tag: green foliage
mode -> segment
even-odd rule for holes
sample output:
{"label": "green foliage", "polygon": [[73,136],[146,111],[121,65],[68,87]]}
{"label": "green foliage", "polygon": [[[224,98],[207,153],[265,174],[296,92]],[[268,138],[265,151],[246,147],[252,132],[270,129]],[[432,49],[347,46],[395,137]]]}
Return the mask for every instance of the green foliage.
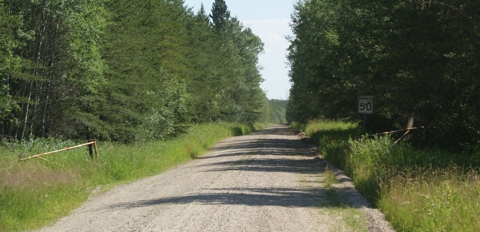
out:
{"label": "green foliage", "polygon": [[382,189],[382,199],[378,205],[388,216],[387,217],[395,228],[399,231],[478,231],[480,227],[478,223],[478,218],[480,214],[478,210],[478,199],[480,195],[479,181],[480,177],[478,171],[454,167],[447,169],[430,169],[408,170],[403,175],[392,178],[391,184]]}
{"label": "green foliage", "polygon": [[415,117],[416,124],[426,126],[427,130],[422,138],[424,146],[453,150],[472,150],[478,147],[480,139],[478,123],[472,116],[478,114],[480,107],[479,80],[477,76],[480,66],[478,54],[480,30],[476,25],[479,23],[479,2],[474,0],[438,2],[410,1],[399,0],[391,1],[376,0],[372,1],[347,0],[343,1],[325,0],[327,1],[310,0],[297,2],[292,18],[292,30],[295,35],[290,38],[289,57],[291,68],[290,76],[293,83],[287,113],[289,121],[305,122],[321,117],[337,119],[344,118],[358,120],[359,116],[356,111],[357,99],[360,95],[374,95],[374,114],[368,129],[373,132],[389,130],[399,122],[410,117]]}
{"label": "green foliage", "polygon": [[213,24],[218,32],[220,32],[226,28],[227,23],[230,19],[230,11],[228,11],[227,6],[224,0],[215,0],[212,7],[212,13],[209,18],[212,18]]}
{"label": "green foliage", "polygon": [[316,121],[303,125],[307,134],[318,143],[324,157],[336,166],[346,171],[348,175],[352,177],[356,188],[372,203],[385,213],[387,218],[398,231],[474,231],[479,230],[477,220],[479,215],[478,206],[479,188],[478,184],[479,176],[478,172],[480,154],[453,153],[442,151],[433,151],[414,148],[406,144],[395,144],[391,138],[385,136],[372,139],[347,140],[359,132],[355,124],[338,122]]}
{"label": "green foliage", "polygon": [[103,73],[106,67],[101,57],[99,49],[102,33],[106,25],[106,13],[103,7],[103,0],[93,1],[20,1],[2,1],[2,13],[11,24],[7,25],[0,25],[4,35],[9,35],[9,45],[7,54],[1,53],[1,59],[7,58],[10,66],[1,72],[6,96],[9,114],[2,114],[2,134],[21,140],[34,135],[41,136],[56,134],[53,128],[59,128],[72,122],[72,109],[76,109],[84,95],[94,93],[104,82]]}
{"label": "green foliage", "polygon": [[220,140],[235,134],[246,134],[263,126],[259,124],[249,126],[247,125],[228,123],[191,126],[186,133],[175,139],[164,141],[151,141],[136,145],[132,144],[128,145],[108,142],[98,143],[99,159],[91,161],[86,148],[79,148],[65,152],[52,154],[44,157],[52,162],[35,159],[24,162],[18,162],[18,153],[28,156],[72,145],[72,141],[66,142],[50,139],[33,139],[28,142],[0,145],[0,154],[3,158],[0,162],[0,223],[0,230],[7,231],[29,230],[39,228],[64,216],[83,202],[91,195],[107,190],[117,185],[158,174],[173,166],[190,160],[200,156]]}
{"label": "green foliage", "polygon": [[436,140],[440,143],[439,147],[449,149],[447,150],[454,151],[463,150],[469,152],[480,151],[480,118],[477,116],[480,115],[480,109],[477,108],[466,103],[459,103],[455,102],[446,110],[448,113],[443,114],[438,118],[433,125],[433,132],[431,136],[434,136]]}
{"label": "green foliage", "polygon": [[[55,137],[73,139],[98,139],[131,143],[170,138],[184,133],[189,122],[218,122],[223,121],[253,123],[263,119],[265,110],[265,95],[259,85],[262,80],[258,68],[258,56],[263,50],[263,42],[248,28],[244,27],[238,19],[230,18],[225,1],[216,2],[212,8],[213,25],[203,7],[196,15],[185,5],[183,0],[138,2],[122,0],[38,1],[0,1],[0,96],[1,134],[11,139],[23,141],[33,137]],[[222,31],[215,30],[218,25]]]}
{"label": "green foliage", "polygon": [[16,121],[12,119],[14,112],[18,110],[18,106],[16,103],[19,99],[13,97],[10,92],[11,88],[10,83],[13,74],[19,72],[23,63],[23,59],[14,52],[15,50],[20,48],[24,45],[19,39],[23,37],[31,37],[31,33],[24,32],[21,28],[22,23],[20,15],[16,14],[8,14],[8,6],[5,6],[3,0],[0,4],[0,76],[1,80],[0,85],[0,116],[2,119],[1,123],[0,121],[2,133],[4,132],[6,123],[16,124]]}
{"label": "green foliage", "polygon": [[286,116],[286,112],[287,102],[286,100],[282,100],[272,99],[273,100],[269,100],[270,112],[270,121],[276,124],[285,124],[287,123]]}

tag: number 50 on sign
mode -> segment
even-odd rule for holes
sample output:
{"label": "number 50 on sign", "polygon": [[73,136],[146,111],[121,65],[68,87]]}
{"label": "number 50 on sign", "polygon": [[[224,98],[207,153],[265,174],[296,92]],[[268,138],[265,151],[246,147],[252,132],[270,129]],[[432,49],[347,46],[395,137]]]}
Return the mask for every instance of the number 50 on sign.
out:
{"label": "number 50 on sign", "polygon": [[358,112],[362,114],[372,114],[373,112],[373,96],[359,96],[358,107]]}

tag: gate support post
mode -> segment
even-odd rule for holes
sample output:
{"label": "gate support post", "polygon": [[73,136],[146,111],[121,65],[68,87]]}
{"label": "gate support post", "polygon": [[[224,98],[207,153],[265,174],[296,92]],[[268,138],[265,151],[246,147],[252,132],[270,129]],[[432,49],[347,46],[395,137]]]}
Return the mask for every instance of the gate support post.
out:
{"label": "gate support post", "polygon": [[[93,160],[94,159],[93,154],[93,144],[89,144],[88,146],[90,158]],[[94,140],[89,140],[89,142],[94,142]]]}
{"label": "gate support post", "polygon": [[367,114],[363,114],[363,120],[362,131],[362,135],[365,135],[366,131],[367,116]]}

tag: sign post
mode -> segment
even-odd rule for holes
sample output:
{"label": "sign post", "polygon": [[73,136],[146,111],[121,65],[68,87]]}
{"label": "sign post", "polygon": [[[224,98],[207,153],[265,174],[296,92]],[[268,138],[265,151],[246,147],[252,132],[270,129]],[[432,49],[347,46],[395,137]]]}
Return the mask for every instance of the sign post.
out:
{"label": "sign post", "polygon": [[359,96],[358,105],[358,113],[363,114],[363,120],[362,133],[363,135],[366,131],[366,128],[367,114],[372,114],[373,112],[373,96]]}

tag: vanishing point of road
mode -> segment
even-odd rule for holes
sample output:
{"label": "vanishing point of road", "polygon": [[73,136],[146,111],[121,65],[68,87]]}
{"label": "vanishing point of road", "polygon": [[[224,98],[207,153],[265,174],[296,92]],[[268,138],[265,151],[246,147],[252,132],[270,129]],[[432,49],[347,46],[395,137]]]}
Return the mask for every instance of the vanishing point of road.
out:
{"label": "vanishing point of road", "polygon": [[[355,189],[349,178],[323,160],[313,144],[306,143],[287,126],[278,125],[246,136],[233,137],[220,142],[206,154],[190,162],[180,165],[161,174],[132,183],[119,186],[107,192],[91,198],[68,216],[60,220],[53,226],[44,228],[40,231],[236,231],[393,231],[378,210],[370,208],[365,200]],[[333,170],[339,182],[328,189],[325,185],[325,173],[327,169]]]}

